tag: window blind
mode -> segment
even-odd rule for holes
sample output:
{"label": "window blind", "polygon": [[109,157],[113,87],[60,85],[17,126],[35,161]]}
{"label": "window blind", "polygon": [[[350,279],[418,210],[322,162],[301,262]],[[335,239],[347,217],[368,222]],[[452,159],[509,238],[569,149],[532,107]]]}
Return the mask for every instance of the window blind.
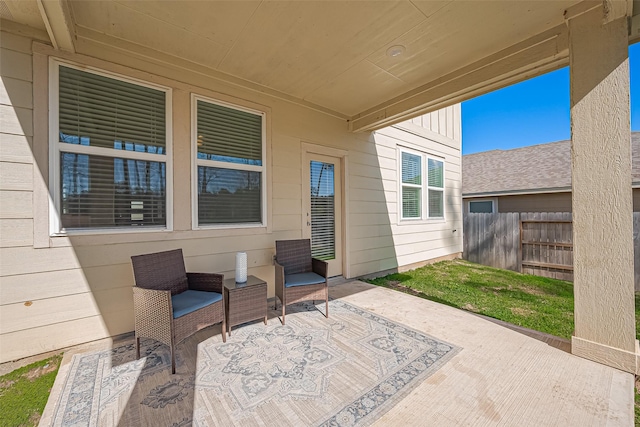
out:
{"label": "window blind", "polygon": [[166,190],[165,186],[166,178],[165,163],[61,152],[60,157],[61,181],[61,220],[63,228],[84,228],[134,226],[166,226]]}
{"label": "window blind", "polygon": [[262,165],[262,117],[263,116],[199,100],[197,100],[197,134],[198,158],[204,159],[256,165]]}
{"label": "window blind", "polygon": [[428,161],[428,185],[435,187],[443,187],[443,162],[439,161],[429,158]]}
{"label": "window blind", "polygon": [[262,219],[261,186],[261,173],[257,172],[198,166],[198,224],[205,224],[261,223]]}
{"label": "window blind", "polygon": [[[166,226],[166,163],[152,160],[166,153],[166,92],[65,66],[59,65],[58,95],[59,157],[59,174],[60,225],[62,229],[81,228],[100,228],[142,226]],[[113,149],[113,156],[106,156],[97,149]],[[135,159],[127,158],[129,151],[138,153]],[[84,146],[82,154],[77,152],[77,145]]]}
{"label": "window blind", "polygon": [[421,168],[422,160],[421,156],[419,156],[404,152],[402,152],[402,182],[406,184],[422,185]]}
{"label": "window blind", "polygon": [[439,190],[428,189],[428,213],[430,218],[440,218],[444,217],[444,207],[443,191]]}
{"label": "window blind", "polygon": [[310,168],[311,210],[311,246],[312,256],[319,259],[326,260],[335,259],[335,199],[334,176],[334,165],[327,163],[315,161],[310,161]]}
{"label": "window blind", "polygon": [[60,142],[132,151],[140,151],[164,154],[166,145],[165,104],[166,92],[63,66],[59,66],[59,120]]}
{"label": "window blind", "polygon": [[421,188],[406,187],[402,187],[402,214],[404,218],[420,218],[422,214],[421,211]]}

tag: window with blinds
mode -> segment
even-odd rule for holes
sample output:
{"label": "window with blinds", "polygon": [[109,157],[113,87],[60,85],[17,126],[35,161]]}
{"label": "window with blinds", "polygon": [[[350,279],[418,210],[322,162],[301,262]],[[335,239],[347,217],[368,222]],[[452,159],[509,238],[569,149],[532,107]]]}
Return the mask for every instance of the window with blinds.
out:
{"label": "window with blinds", "polygon": [[167,141],[166,122],[168,89],[153,88],[121,79],[56,63],[57,90],[51,102],[57,102],[57,123],[52,124],[57,130],[58,138],[53,143],[56,151],[54,167],[57,172],[55,193],[59,212],[59,221],[54,232],[77,229],[151,227],[167,227]]}
{"label": "window with blinds", "polygon": [[444,162],[431,158],[427,158],[428,168],[428,218],[444,218]]}
{"label": "window with blinds", "polygon": [[313,257],[323,260],[328,260],[335,259],[335,187],[334,166],[333,164],[316,161],[310,161],[310,178],[311,240],[311,251]]}
{"label": "window with blinds", "polygon": [[421,202],[423,190],[422,179],[422,157],[406,152],[402,152],[402,165],[401,169],[402,181],[402,218],[421,218],[422,214],[422,206]]}
{"label": "window with blinds", "polygon": [[198,226],[233,225],[255,225],[264,223],[264,113],[224,104],[194,96],[195,116],[195,128],[196,176],[194,181],[197,186],[196,222]]}
{"label": "window with blinds", "polygon": [[[444,218],[444,162],[422,153],[404,151],[400,151],[400,169],[401,219],[433,219]],[[423,178],[423,171],[426,171],[426,178]]]}

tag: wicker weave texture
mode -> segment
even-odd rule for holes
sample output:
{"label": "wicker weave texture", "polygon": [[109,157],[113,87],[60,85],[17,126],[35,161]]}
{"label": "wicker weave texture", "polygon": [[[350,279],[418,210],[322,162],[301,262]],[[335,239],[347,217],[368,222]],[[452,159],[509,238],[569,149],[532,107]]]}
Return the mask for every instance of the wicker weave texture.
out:
{"label": "wicker weave texture", "polygon": [[276,255],[278,263],[284,266],[285,270],[285,274],[292,274],[308,272],[312,272],[312,261],[310,239],[299,239],[297,240],[286,240],[276,241]]}
{"label": "wicker weave texture", "polygon": [[[211,325],[222,322],[222,339],[226,341],[225,301],[223,289],[223,275],[207,273],[186,273],[181,249],[164,252],[133,256],[132,261],[136,285],[133,289],[134,300],[135,329],[137,354],[139,357],[139,339],[143,337],[155,339],[168,345],[171,351],[172,365],[172,373],[175,373],[174,346],[197,331]],[[189,289],[222,293],[222,300],[175,319],[173,317],[171,296]]]}
{"label": "wicker weave texture", "polygon": [[171,306],[170,291],[145,289],[134,286],[133,291],[135,314],[135,333],[136,337],[146,337],[151,338],[166,344],[171,347],[172,345],[172,325],[173,319]]}
{"label": "wicker weave texture", "polygon": [[182,249],[174,250],[156,253],[140,255],[131,257],[133,266],[136,285],[141,288],[160,290],[170,290],[172,295],[186,291],[188,287],[187,277],[183,257]]}
{"label": "wicker weave texture", "polygon": [[259,285],[254,285],[243,288],[229,289],[225,288],[225,296],[227,303],[227,326],[228,330],[237,325],[258,319],[266,319],[267,313],[267,282]]}
{"label": "wicker weave texture", "polygon": [[[224,322],[225,321],[224,316],[225,313],[222,301],[220,301],[180,317],[174,320],[174,342],[177,344],[190,336],[199,330],[217,323]],[[224,329],[222,332],[223,336],[226,335]]]}
{"label": "wicker weave texture", "polygon": [[286,301],[287,305],[304,301],[315,300],[328,300],[328,288],[324,282],[323,283],[303,286],[297,286],[289,288],[286,288]]}
{"label": "wicker weave texture", "polygon": [[[328,317],[328,284],[327,280],[328,272],[328,263],[311,257],[311,247],[309,239],[299,239],[297,240],[290,240],[276,241],[275,284],[275,294],[282,304],[282,323],[285,324],[286,306],[290,304],[311,300],[325,300],[325,316]],[[307,272],[314,272],[324,278],[324,282],[307,285],[285,288],[286,275]]]}

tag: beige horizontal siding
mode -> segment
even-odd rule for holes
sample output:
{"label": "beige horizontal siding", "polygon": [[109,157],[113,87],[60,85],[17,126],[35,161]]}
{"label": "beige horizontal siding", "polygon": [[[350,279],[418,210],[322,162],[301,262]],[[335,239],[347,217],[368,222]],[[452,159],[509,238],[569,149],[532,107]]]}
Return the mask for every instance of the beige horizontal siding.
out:
{"label": "beige horizontal siding", "polygon": [[63,270],[6,276],[2,278],[2,285],[0,289],[0,301],[4,304],[12,304],[22,302],[54,298],[94,291],[103,291],[120,286],[130,286],[133,281],[132,265],[128,262],[124,264]]}
{"label": "beige horizontal siding", "polygon": [[0,74],[3,78],[7,77],[27,81],[32,81],[32,67],[31,54],[7,49],[3,47],[4,48],[0,48]]}
{"label": "beige horizontal siding", "polygon": [[8,134],[33,136],[32,110],[28,108],[16,107],[8,105],[0,105],[0,123],[2,123],[2,132]]}
{"label": "beige horizontal siding", "polygon": [[23,191],[33,191],[33,168],[32,164],[3,162],[0,165],[0,190]]}
{"label": "beige horizontal siding", "polygon": [[33,193],[30,191],[4,191],[0,190],[0,219],[10,219],[33,218]]}
{"label": "beige horizontal siding", "polygon": [[33,245],[33,219],[0,219],[0,247],[8,247],[29,246]]}
{"label": "beige horizontal siding", "polygon": [[31,146],[32,137],[28,137],[24,135],[17,135],[4,133],[0,132],[0,162],[26,163],[33,164],[33,158]]}
{"label": "beige horizontal siding", "polygon": [[59,323],[125,310],[133,313],[133,299],[131,286],[108,289],[104,291],[94,291],[78,294],[38,300],[28,303],[4,304],[0,313],[0,334],[4,334],[44,326],[53,323]]}
{"label": "beige horizontal siding", "polygon": [[0,38],[0,48],[28,54],[30,54],[32,50],[32,40],[26,37],[19,35],[15,35],[11,33],[3,31]]}
{"label": "beige horizontal siding", "polygon": [[11,105],[17,107],[31,109],[33,108],[32,85],[30,81],[20,80],[8,77],[3,77],[3,83],[0,87],[0,104],[5,105]]}
{"label": "beige horizontal siding", "polygon": [[[78,319],[62,323],[51,323],[46,326],[4,334],[0,338],[2,342],[2,361],[9,361],[18,359],[31,354],[37,354],[51,351],[82,343],[130,332],[133,321],[133,313],[127,309],[107,316],[104,315]],[[109,323],[112,328],[106,328],[105,323]]]}

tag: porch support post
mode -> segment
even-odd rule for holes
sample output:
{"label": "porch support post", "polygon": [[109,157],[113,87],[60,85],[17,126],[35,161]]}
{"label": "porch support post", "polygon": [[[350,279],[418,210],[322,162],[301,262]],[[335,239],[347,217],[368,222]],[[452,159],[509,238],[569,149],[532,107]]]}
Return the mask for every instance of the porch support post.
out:
{"label": "porch support post", "polygon": [[604,8],[598,7],[568,19],[569,34],[572,152],[572,189],[574,264],[575,330],[572,339],[572,353],[632,373],[637,371],[635,334],[633,232],[632,213],[630,107],[627,20],[624,16],[614,20],[607,20]]}

